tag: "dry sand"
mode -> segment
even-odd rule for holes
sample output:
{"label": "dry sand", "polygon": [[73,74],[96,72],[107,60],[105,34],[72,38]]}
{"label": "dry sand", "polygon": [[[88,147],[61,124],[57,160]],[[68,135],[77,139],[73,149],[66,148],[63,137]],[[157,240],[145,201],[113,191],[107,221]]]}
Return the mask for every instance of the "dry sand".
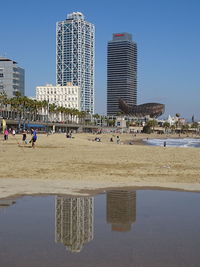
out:
{"label": "dry sand", "polygon": [[[96,135],[88,134],[76,134],[73,139],[67,139],[64,134],[56,134],[48,136],[39,134],[35,149],[32,149],[29,144],[24,146],[17,145],[21,142],[21,134],[14,137],[10,135],[8,142],[2,141],[4,136],[0,135],[0,197],[2,198],[14,195],[37,194],[78,194],[101,192],[105,189],[110,188],[124,187],[129,188],[163,188],[193,191],[200,191],[200,148],[173,148],[155,147],[146,145],[142,145],[142,139],[147,137],[147,135],[139,135],[121,134],[120,139],[122,144],[116,144],[116,133],[113,137],[114,143],[109,142],[110,138],[113,134]],[[96,137],[100,137],[102,141],[100,143],[92,141]],[[129,141],[133,141],[133,145],[128,145]],[[160,138],[158,134],[156,137]],[[148,138],[154,137],[153,135]]]}

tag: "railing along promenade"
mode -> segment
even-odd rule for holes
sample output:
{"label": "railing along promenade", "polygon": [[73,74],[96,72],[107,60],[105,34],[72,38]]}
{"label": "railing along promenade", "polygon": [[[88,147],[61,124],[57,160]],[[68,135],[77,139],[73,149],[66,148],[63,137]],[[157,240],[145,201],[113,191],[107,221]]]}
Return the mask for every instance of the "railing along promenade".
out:
{"label": "railing along promenade", "polygon": [[56,130],[54,131],[62,130],[66,131],[72,129],[81,131],[88,130],[96,129],[97,130],[102,127],[96,125],[84,123],[66,122],[50,122],[34,121],[20,120],[6,119],[6,124],[8,128],[24,129],[25,128],[40,128],[41,130],[50,131],[54,129]]}

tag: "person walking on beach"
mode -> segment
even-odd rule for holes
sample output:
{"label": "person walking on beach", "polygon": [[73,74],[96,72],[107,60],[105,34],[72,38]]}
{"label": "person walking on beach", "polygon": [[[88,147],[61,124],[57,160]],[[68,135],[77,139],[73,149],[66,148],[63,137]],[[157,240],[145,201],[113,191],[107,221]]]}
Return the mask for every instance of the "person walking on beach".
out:
{"label": "person walking on beach", "polygon": [[16,132],[14,128],[12,131],[13,138],[14,137],[15,137]]}
{"label": "person walking on beach", "polygon": [[36,130],[31,129],[32,131],[32,135],[33,135],[29,143],[33,144],[32,145],[32,148],[35,148],[35,143],[37,139],[37,134]]}
{"label": "person walking on beach", "polygon": [[7,127],[4,131],[4,141],[7,141],[8,140],[8,136],[9,132],[8,133]]}
{"label": "person walking on beach", "polygon": [[117,138],[117,144],[120,144],[120,139],[118,135]]}
{"label": "person walking on beach", "polygon": [[26,144],[27,143],[26,139],[27,137],[25,129],[22,134],[22,142]]}
{"label": "person walking on beach", "polygon": [[163,145],[164,145],[165,148],[166,146],[166,142],[165,140]]}

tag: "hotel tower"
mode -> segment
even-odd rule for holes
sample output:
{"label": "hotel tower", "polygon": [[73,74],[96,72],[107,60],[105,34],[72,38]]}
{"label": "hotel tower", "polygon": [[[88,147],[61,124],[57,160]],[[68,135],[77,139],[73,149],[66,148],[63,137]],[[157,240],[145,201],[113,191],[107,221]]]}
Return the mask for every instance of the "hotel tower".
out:
{"label": "hotel tower", "polygon": [[93,114],[94,112],[94,55],[95,33],[95,29],[94,25],[86,21],[83,14],[79,12],[74,12],[70,14],[69,13],[66,20],[57,23],[56,32],[56,83],[62,86],[66,86],[69,82],[74,86],[80,86],[80,109],[83,111],[88,111]]}
{"label": "hotel tower", "polygon": [[137,45],[132,39],[132,35],[128,33],[120,33],[116,34],[113,34],[113,40],[108,42],[107,57],[107,116],[117,115],[117,113],[121,111],[119,108],[119,99],[121,98],[126,101],[127,104],[132,105],[137,105]]}

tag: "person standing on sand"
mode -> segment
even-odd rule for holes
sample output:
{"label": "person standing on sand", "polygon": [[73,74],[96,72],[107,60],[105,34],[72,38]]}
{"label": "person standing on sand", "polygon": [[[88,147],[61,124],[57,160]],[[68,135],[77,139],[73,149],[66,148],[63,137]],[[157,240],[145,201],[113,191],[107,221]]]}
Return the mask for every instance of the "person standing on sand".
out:
{"label": "person standing on sand", "polygon": [[8,136],[9,132],[8,133],[7,127],[4,131],[4,141],[7,141],[8,140]]}
{"label": "person standing on sand", "polygon": [[33,134],[32,138],[29,143],[32,143],[32,148],[35,148],[35,143],[37,139],[37,134],[36,130],[33,130],[32,128],[32,136]]}
{"label": "person standing on sand", "polygon": [[26,131],[24,130],[22,134],[22,143],[23,141],[26,145],[27,142],[26,141],[27,134],[26,136]]}
{"label": "person standing on sand", "polygon": [[163,145],[164,145],[165,148],[166,146],[166,142],[165,140]]}
{"label": "person standing on sand", "polygon": [[117,144],[120,144],[120,139],[118,135],[117,138]]}

